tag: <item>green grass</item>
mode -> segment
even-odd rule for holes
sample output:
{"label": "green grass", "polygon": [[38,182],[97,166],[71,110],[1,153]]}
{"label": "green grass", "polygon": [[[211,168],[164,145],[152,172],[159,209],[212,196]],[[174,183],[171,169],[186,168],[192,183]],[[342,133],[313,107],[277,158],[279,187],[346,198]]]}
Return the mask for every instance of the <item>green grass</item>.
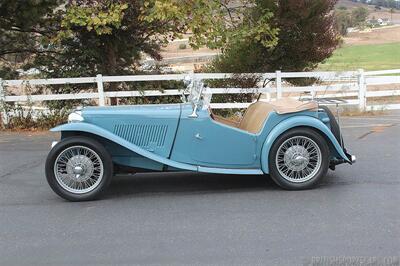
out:
{"label": "green grass", "polygon": [[386,44],[346,46],[338,49],[334,52],[333,56],[328,59],[318,67],[320,70],[335,71],[347,71],[360,69],[369,70],[400,69],[400,43],[390,43]]}

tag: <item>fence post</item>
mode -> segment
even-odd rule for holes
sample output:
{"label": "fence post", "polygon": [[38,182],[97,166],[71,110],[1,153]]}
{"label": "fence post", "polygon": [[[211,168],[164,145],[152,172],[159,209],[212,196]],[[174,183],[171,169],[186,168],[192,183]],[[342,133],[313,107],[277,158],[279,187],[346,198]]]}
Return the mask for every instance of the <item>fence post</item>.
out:
{"label": "fence post", "polygon": [[1,77],[0,79],[0,104],[2,105],[5,99],[5,94],[3,86],[3,81]]}
{"label": "fence post", "polygon": [[6,122],[7,124],[7,115],[5,107],[5,91],[3,85],[3,81],[1,77],[0,80],[0,127],[2,127]]}
{"label": "fence post", "polygon": [[105,104],[105,98],[104,94],[103,79],[102,74],[98,74],[96,77],[97,86],[98,92],[99,102],[99,106],[104,106]]}
{"label": "fence post", "polygon": [[[311,93],[311,97],[314,102],[315,96],[316,98],[316,93],[315,88],[312,88],[311,92],[309,93]],[[314,87],[314,85],[311,86]]]}
{"label": "fence post", "polygon": [[277,99],[283,98],[282,97],[282,78],[281,71],[279,70],[277,71],[276,72],[276,85]]}
{"label": "fence post", "polygon": [[367,91],[366,84],[364,71],[363,69],[359,69],[358,72],[358,81],[359,91],[358,95],[359,105],[359,110],[361,111],[365,111],[366,109],[366,89]]}

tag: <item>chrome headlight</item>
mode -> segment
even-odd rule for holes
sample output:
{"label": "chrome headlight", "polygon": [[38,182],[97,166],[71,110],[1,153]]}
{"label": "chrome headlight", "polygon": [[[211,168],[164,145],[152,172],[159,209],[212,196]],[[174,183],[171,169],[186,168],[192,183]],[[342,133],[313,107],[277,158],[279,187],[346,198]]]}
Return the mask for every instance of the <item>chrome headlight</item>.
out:
{"label": "chrome headlight", "polygon": [[82,111],[75,111],[71,113],[68,117],[68,123],[75,122],[82,122],[84,119],[82,115]]}

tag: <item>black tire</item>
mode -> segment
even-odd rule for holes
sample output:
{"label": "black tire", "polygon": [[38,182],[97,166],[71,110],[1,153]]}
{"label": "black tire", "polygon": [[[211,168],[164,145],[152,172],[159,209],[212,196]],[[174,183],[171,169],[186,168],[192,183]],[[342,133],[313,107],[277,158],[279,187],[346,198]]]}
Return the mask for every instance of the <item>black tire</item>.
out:
{"label": "black tire", "polygon": [[[324,137],[323,137],[316,131],[312,129],[304,127],[300,127],[289,130],[278,137],[272,146],[269,155],[269,163],[270,175],[274,182],[282,188],[289,190],[300,190],[309,189],[315,187],[323,179],[327,172],[329,165],[329,156],[330,154],[328,145]],[[321,164],[319,169],[314,173],[310,179],[303,182],[292,182],[287,179],[280,173],[276,164],[276,157],[279,149],[283,143],[287,140],[297,136],[305,137],[310,139],[319,147],[321,154]]]}
{"label": "black tire", "polygon": [[[70,137],[63,140],[54,146],[47,156],[45,168],[46,178],[48,183],[54,192],[64,199],[71,201],[86,201],[98,199],[110,184],[113,174],[113,165],[112,158],[102,144],[92,139],[85,137],[78,136],[74,137]],[[94,151],[99,156],[103,166],[103,173],[101,181],[97,184],[95,188],[89,192],[80,194],[71,192],[62,187],[59,182],[58,182],[54,172],[54,165],[57,158],[65,149],[77,145],[86,147]]]}

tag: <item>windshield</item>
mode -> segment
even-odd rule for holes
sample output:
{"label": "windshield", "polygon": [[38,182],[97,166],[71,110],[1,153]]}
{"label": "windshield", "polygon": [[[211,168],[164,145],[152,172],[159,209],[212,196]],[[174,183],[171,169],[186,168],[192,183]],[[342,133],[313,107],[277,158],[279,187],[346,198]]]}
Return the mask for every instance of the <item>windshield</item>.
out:
{"label": "windshield", "polygon": [[189,85],[188,86],[189,92],[188,101],[193,103],[197,102],[201,100],[201,96],[203,91],[204,85],[202,81],[197,79],[192,79]]}
{"label": "windshield", "polygon": [[194,78],[186,79],[187,87],[184,93],[189,93],[188,98],[184,97],[184,102],[190,102],[193,106],[197,106],[200,110],[203,107],[208,107],[210,103],[211,99],[211,91],[208,87],[204,86],[204,82],[202,80]]}

